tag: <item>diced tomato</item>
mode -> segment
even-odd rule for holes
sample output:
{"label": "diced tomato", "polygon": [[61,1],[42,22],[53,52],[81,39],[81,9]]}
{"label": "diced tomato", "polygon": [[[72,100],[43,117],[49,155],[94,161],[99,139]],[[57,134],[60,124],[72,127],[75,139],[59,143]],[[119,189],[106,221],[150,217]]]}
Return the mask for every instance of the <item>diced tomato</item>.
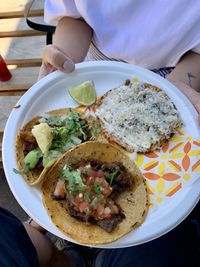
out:
{"label": "diced tomato", "polygon": [[88,205],[88,202],[87,201],[83,201],[80,205],[79,208],[80,212],[83,212]]}

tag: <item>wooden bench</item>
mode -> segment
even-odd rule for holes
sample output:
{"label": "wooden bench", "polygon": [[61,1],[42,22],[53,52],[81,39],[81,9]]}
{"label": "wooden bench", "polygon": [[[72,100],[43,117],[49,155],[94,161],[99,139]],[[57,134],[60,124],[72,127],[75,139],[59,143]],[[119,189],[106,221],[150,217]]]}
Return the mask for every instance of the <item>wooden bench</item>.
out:
{"label": "wooden bench", "polygon": [[[0,52],[7,64],[12,74],[12,79],[7,82],[0,82],[0,167],[2,167],[2,159],[1,155],[2,147],[2,140],[4,128],[8,117],[12,109],[18,100],[37,80],[40,64],[41,66],[41,59],[42,51],[46,43],[46,38],[45,33],[31,29],[27,24],[24,15],[25,6],[29,0],[8,0],[6,1],[0,1]],[[36,0],[29,13],[29,15],[33,21],[38,22],[43,21],[43,10],[44,0]]]}

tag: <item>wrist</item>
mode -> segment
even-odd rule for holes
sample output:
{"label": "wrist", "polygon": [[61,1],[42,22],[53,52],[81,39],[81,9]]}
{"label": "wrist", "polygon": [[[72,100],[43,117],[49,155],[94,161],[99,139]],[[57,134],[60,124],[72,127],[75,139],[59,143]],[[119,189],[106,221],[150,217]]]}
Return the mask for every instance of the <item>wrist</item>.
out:
{"label": "wrist", "polygon": [[191,88],[193,89],[187,82],[180,80],[169,77],[165,78],[174,85],[179,88],[179,89],[183,87],[187,87],[188,89]]}

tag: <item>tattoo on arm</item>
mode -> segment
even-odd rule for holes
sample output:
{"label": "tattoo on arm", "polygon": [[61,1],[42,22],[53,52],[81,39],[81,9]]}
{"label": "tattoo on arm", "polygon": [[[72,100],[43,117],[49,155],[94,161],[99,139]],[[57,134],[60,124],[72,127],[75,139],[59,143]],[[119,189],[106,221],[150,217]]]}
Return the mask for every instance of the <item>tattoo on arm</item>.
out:
{"label": "tattoo on arm", "polygon": [[188,72],[187,74],[188,80],[188,84],[189,82],[190,87],[192,87],[192,78],[197,78],[190,72]]}

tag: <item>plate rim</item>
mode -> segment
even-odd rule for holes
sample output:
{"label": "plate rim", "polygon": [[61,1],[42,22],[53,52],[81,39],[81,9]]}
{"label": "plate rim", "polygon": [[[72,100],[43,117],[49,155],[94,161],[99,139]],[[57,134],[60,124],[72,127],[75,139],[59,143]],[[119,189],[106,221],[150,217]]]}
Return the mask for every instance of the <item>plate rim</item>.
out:
{"label": "plate rim", "polygon": [[[125,70],[129,70],[145,72],[150,75],[152,75],[166,84],[171,87],[184,99],[193,115],[197,117],[197,113],[195,109],[187,97],[178,89],[172,84],[168,81],[149,70],[133,65],[127,64],[127,63],[108,61],[94,61],[92,62],[84,62],[76,64],[76,71],[84,70],[91,67],[100,67],[104,66],[109,67],[116,67],[121,66],[119,67]],[[13,109],[9,116],[5,127],[2,145],[2,158],[4,169],[6,178],[8,182],[10,188],[13,194],[20,205],[25,211],[28,215],[32,216],[35,221],[41,223],[34,215],[33,217],[31,213],[21,201],[19,197],[16,193],[9,178],[9,173],[6,160],[7,158],[6,154],[7,142],[6,136],[8,136],[7,132],[8,132],[10,128],[10,122],[12,118],[16,112],[16,109]],[[30,97],[34,95],[39,91],[43,89],[41,88],[49,83],[60,77],[63,77],[64,74],[59,71],[54,71],[56,72],[50,74],[34,84],[19,100],[16,105],[23,104],[26,100],[27,97],[32,98]],[[138,242],[136,244],[124,245],[115,245],[116,242],[105,245],[98,245],[93,247],[108,248],[115,248],[126,247],[130,246],[137,245],[147,242],[159,237],[168,232],[178,225],[188,215],[198,202],[199,198],[198,196],[195,197],[193,200],[192,205],[190,205],[190,211],[188,208],[188,212],[182,212],[181,220],[178,221],[165,231],[154,236],[144,241]],[[77,242],[71,239],[72,243],[79,243]],[[188,196],[189,193],[190,192],[186,192]],[[190,191],[189,188],[185,188],[188,190]],[[86,246],[92,246],[91,244]],[[46,228],[43,224],[42,226]],[[70,239],[71,238],[66,238],[70,240]]]}

